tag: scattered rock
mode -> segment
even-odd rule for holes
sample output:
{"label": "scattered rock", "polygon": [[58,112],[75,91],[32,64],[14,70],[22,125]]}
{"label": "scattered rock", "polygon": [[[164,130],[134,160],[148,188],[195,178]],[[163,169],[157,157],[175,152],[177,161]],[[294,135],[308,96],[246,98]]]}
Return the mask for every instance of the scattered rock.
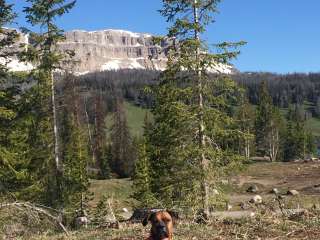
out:
{"label": "scattered rock", "polygon": [[226,211],[230,211],[233,207],[231,204],[227,203],[226,204]]}
{"label": "scattered rock", "polygon": [[243,202],[242,201],[239,205],[242,210],[248,210],[250,207],[247,203]]}
{"label": "scattered rock", "polygon": [[229,181],[224,179],[225,180],[221,180],[221,183],[225,185],[229,184]]}
{"label": "scattered rock", "polygon": [[250,212],[250,217],[255,217],[256,215],[256,213],[254,212]]}
{"label": "scattered rock", "polygon": [[273,188],[271,191],[271,193],[278,195],[280,193],[278,189],[277,188]]}
{"label": "scattered rock", "polygon": [[219,195],[219,191],[216,189],[212,189],[212,195],[215,195],[213,196],[218,195]]}
{"label": "scattered rock", "polygon": [[260,195],[256,195],[248,202],[255,204],[261,204],[263,201],[261,196]]}
{"label": "scattered rock", "polygon": [[259,189],[258,188],[256,185],[254,185],[250,186],[247,190],[247,192],[252,193],[257,193]]}
{"label": "scattered rock", "polygon": [[82,227],[87,228],[88,224],[88,222],[89,222],[87,217],[85,216],[80,216],[82,217],[77,217],[75,220],[75,225],[76,229],[78,229]]}
{"label": "scattered rock", "polygon": [[288,214],[288,219],[292,221],[301,221],[303,217],[307,215],[308,213],[308,211],[303,209],[296,209],[298,210],[294,210]]}
{"label": "scattered rock", "polygon": [[78,229],[83,228],[81,227],[87,228],[89,221],[87,212],[84,210],[79,210],[77,211],[76,212],[76,217],[74,219],[74,225],[76,229]]}
{"label": "scattered rock", "polygon": [[295,196],[300,194],[299,193],[297,190],[291,189],[293,190],[289,190],[287,193],[287,195]]}

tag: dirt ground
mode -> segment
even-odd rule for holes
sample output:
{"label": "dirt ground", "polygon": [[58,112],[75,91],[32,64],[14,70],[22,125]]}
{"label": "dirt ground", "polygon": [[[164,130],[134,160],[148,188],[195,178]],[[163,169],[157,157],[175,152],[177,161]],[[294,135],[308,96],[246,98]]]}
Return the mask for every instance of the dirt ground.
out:
{"label": "dirt ground", "polygon": [[[230,194],[230,204],[236,206],[243,202],[249,201],[253,196],[257,194],[261,195],[263,199],[269,200],[275,196],[271,192],[273,188],[277,188],[284,197],[289,190],[297,190],[300,194],[294,197],[296,201],[296,206],[291,207],[304,207],[308,208],[314,205],[320,205],[320,163],[316,162],[300,163],[266,163],[256,163],[248,165],[245,171],[236,176],[232,177],[231,182],[233,191]],[[248,193],[247,189],[255,184],[258,188],[257,193]]]}

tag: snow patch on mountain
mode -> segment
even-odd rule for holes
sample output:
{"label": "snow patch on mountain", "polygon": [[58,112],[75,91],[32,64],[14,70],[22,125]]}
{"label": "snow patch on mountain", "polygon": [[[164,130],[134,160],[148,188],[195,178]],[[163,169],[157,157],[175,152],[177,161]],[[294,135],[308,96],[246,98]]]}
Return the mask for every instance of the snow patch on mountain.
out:
{"label": "snow patch on mountain", "polygon": [[9,71],[17,72],[22,71],[32,71],[30,70],[34,69],[34,67],[33,65],[29,63],[25,63],[20,61],[16,59],[11,59],[7,64],[7,69],[8,67]]}
{"label": "snow patch on mountain", "polygon": [[138,59],[132,58],[128,59],[112,59],[107,62],[101,66],[101,71],[111,70],[128,69],[145,69],[145,67],[138,62]]}

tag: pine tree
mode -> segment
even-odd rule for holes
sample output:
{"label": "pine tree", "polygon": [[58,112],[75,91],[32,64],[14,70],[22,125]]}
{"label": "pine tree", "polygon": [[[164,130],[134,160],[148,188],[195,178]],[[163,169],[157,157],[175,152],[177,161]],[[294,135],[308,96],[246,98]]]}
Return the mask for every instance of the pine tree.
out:
{"label": "pine tree", "polygon": [[[60,17],[71,10],[75,4],[75,0],[67,3],[65,0],[52,0],[48,1],[38,0],[26,0],[32,6],[25,7],[24,11],[28,22],[33,26],[38,26],[43,30],[39,34],[31,32],[30,36],[33,40],[33,46],[28,46],[28,51],[22,57],[25,61],[32,62],[36,65],[36,69],[32,73],[33,79],[37,81],[37,87],[35,112],[37,111],[36,123],[37,127],[34,127],[36,140],[39,144],[36,150],[36,154],[41,153],[40,158],[43,160],[38,159],[39,166],[42,166],[41,174],[47,175],[46,179],[41,176],[44,180],[43,185],[45,186],[47,194],[47,203],[51,205],[56,204],[61,205],[62,197],[62,189],[61,182],[63,171],[60,157],[58,125],[57,117],[55,84],[53,71],[60,67],[59,64],[64,57],[64,54],[57,52],[55,48],[58,42],[64,40],[63,32],[55,23],[56,18]],[[47,169],[48,174],[44,173],[43,169]],[[52,150],[50,146],[54,146]]]}
{"label": "pine tree", "polygon": [[295,159],[293,158],[297,155],[296,152],[295,136],[294,129],[294,112],[292,108],[292,106],[289,106],[288,112],[286,118],[287,122],[286,123],[286,136],[284,147],[284,160]]}
{"label": "pine tree", "polygon": [[67,206],[67,205],[76,206],[80,203],[80,206],[82,206],[84,199],[84,194],[87,190],[88,185],[89,183],[87,174],[88,160],[89,156],[87,151],[87,147],[88,143],[85,135],[82,129],[77,115],[72,114],[70,118],[70,132],[69,141],[65,142],[66,146],[65,152],[65,156],[63,160],[64,168],[64,173],[63,178],[62,185],[64,205]]}
{"label": "pine tree", "polygon": [[60,139],[62,147],[61,150],[61,158],[64,168],[63,167],[64,172],[62,180],[62,191],[64,207],[80,207],[83,211],[83,206],[85,199],[85,194],[89,184],[87,170],[89,162],[88,143],[88,138],[84,130],[85,129],[81,121],[81,117],[83,114],[81,98],[81,94],[77,90],[74,76],[66,75],[64,82],[62,100],[63,104],[60,106],[61,110],[61,117],[60,123],[61,127],[60,132]]}
{"label": "pine tree", "polygon": [[315,142],[313,137],[311,133],[306,129],[304,116],[299,108],[300,107],[295,106],[295,108],[289,105],[289,109],[286,117],[287,121],[285,137],[284,154],[284,160],[288,161],[293,160],[297,158],[303,159],[308,155],[314,153],[315,146]]}
{"label": "pine tree", "polygon": [[192,206],[197,209],[202,208],[208,215],[210,198],[209,186],[215,184],[224,167],[230,163],[230,158],[224,156],[225,150],[222,146],[222,138],[232,134],[239,134],[239,131],[227,130],[233,121],[227,111],[229,100],[237,88],[233,81],[224,76],[212,76],[207,71],[226,62],[231,58],[237,55],[238,51],[228,51],[230,47],[236,47],[242,43],[236,44],[224,43],[216,45],[219,49],[223,49],[222,53],[210,53],[200,36],[205,32],[207,26],[211,21],[219,1],[198,0],[186,1],[179,0],[171,1],[164,0],[161,14],[174,24],[169,30],[168,39],[174,39],[172,45],[167,49],[168,57],[167,70],[160,76],[160,84],[155,90],[155,105],[152,111],[154,116],[155,124],[150,137],[150,144],[154,150],[150,154],[150,163],[153,170],[151,185],[152,192],[163,205],[168,207],[181,206],[188,208]]}
{"label": "pine tree", "polygon": [[116,106],[116,110],[113,117],[113,124],[111,128],[111,151],[112,157],[111,166],[112,170],[116,173],[121,177],[128,177],[132,175],[134,166],[134,160],[132,156],[132,140],[127,122],[125,110],[124,109],[122,100],[117,100]]}
{"label": "pine tree", "polygon": [[151,169],[150,164],[147,153],[147,144],[144,140],[139,146],[138,159],[135,165],[135,168],[133,176],[133,181],[134,191],[133,198],[134,198],[139,201],[139,207],[151,207],[154,202],[154,201],[151,190],[151,184],[150,173]]}
{"label": "pine tree", "polygon": [[93,139],[94,145],[93,143],[93,148],[95,159],[95,164],[97,168],[99,168],[101,173],[99,177],[102,178],[108,178],[110,173],[109,164],[107,157],[107,150],[108,152],[107,146],[105,116],[106,118],[106,107],[104,102],[103,99],[101,91],[100,91],[94,95],[94,128]]}
{"label": "pine tree", "polygon": [[[9,31],[5,29],[5,25],[10,24],[15,19],[16,15],[13,11],[13,4],[7,4],[5,0],[0,0],[0,32],[1,36],[0,45],[0,56],[4,61],[6,63],[10,57],[10,53],[8,53],[8,47],[12,45],[17,37],[17,33],[14,31]],[[14,111],[10,110],[10,105],[12,105],[12,100],[10,96],[10,93],[6,91],[1,88],[0,91],[0,120],[11,120],[15,115]],[[8,70],[6,64],[0,63],[0,83],[2,84],[7,81],[9,77]]]}
{"label": "pine tree", "polygon": [[150,150],[150,146],[147,139],[150,134],[152,130],[152,124],[148,113],[146,113],[144,120],[144,131],[143,138],[138,147],[138,156],[137,161],[135,165],[133,177],[133,185],[134,191],[133,198],[139,201],[139,207],[151,207],[154,203],[154,198],[152,194],[151,187],[151,173],[152,169],[151,169],[149,156],[148,151]]}
{"label": "pine tree", "polygon": [[272,162],[278,160],[280,150],[281,142],[281,130],[283,123],[281,115],[279,111],[273,104],[271,97],[268,92],[266,82],[262,82],[260,86],[259,99],[258,105],[256,111],[255,129],[256,141],[256,145],[257,153],[261,156],[268,156]]}
{"label": "pine tree", "polygon": [[239,145],[240,149],[240,153],[244,155],[245,159],[248,160],[252,154],[254,146],[253,147],[254,135],[254,123],[255,113],[253,108],[248,101],[247,97],[243,97],[243,100],[238,110],[236,115],[237,123],[238,124],[240,129],[245,135],[245,137],[240,139],[240,143]]}
{"label": "pine tree", "polygon": [[315,113],[318,118],[320,117],[320,97],[318,97],[315,105]]}
{"label": "pine tree", "polygon": [[[13,22],[17,15],[13,10],[13,4],[9,4],[4,0],[0,0],[0,32],[1,36],[0,43],[0,57],[1,57],[5,64],[1,63],[0,64],[0,77],[2,81],[8,77],[6,64],[9,60],[9,57],[17,53],[9,49],[10,46],[15,43],[19,36],[17,32],[14,30],[9,30],[5,28],[5,26]],[[1,112],[5,110],[3,108],[0,112],[0,116],[1,116]]]}
{"label": "pine tree", "polygon": [[[0,56],[1,60],[0,67],[0,83],[1,87],[0,92],[0,177],[1,181],[0,186],[0,195],[3,191],[6,195],[10,191],[12,195],[16,191],[20,190],[26,186],[28,181],[27,180],[26,168],[27,162],[25,158],[25,154],[28,149],[25,138],[26,134],[21,115],[24,115],[19,110],[24,100],[19,88],[14,82],[19,82],[18,77],[8,71],[6,64],[10,61],[10,57],[19,52],[13,52],[10,48],[11,45],[15,43],[19,36],[16,31],[6,29],[5,25],[12,23],[17,15],[13,11],[13,4],[9,4],[4,0],[0,0],[0,33],[1,37],[0,42]],[[19,184],[19,179],[22,184]]]}

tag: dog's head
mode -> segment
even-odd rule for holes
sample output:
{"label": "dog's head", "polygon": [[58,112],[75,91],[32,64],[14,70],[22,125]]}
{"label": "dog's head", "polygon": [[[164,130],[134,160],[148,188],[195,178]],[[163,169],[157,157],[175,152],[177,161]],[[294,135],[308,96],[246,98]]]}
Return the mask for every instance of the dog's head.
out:
{"label": "dog's head", "polygon": [[162,211],[153,212],[146,216],[142,222],[143,226],[146,226],[149,221],[152,225],[151,232],[151,238],[154,240],[171,240],[172,238],[173,230],[174,216],[175,216],[172,212],[168,211],[164,211],[160,210]]}

